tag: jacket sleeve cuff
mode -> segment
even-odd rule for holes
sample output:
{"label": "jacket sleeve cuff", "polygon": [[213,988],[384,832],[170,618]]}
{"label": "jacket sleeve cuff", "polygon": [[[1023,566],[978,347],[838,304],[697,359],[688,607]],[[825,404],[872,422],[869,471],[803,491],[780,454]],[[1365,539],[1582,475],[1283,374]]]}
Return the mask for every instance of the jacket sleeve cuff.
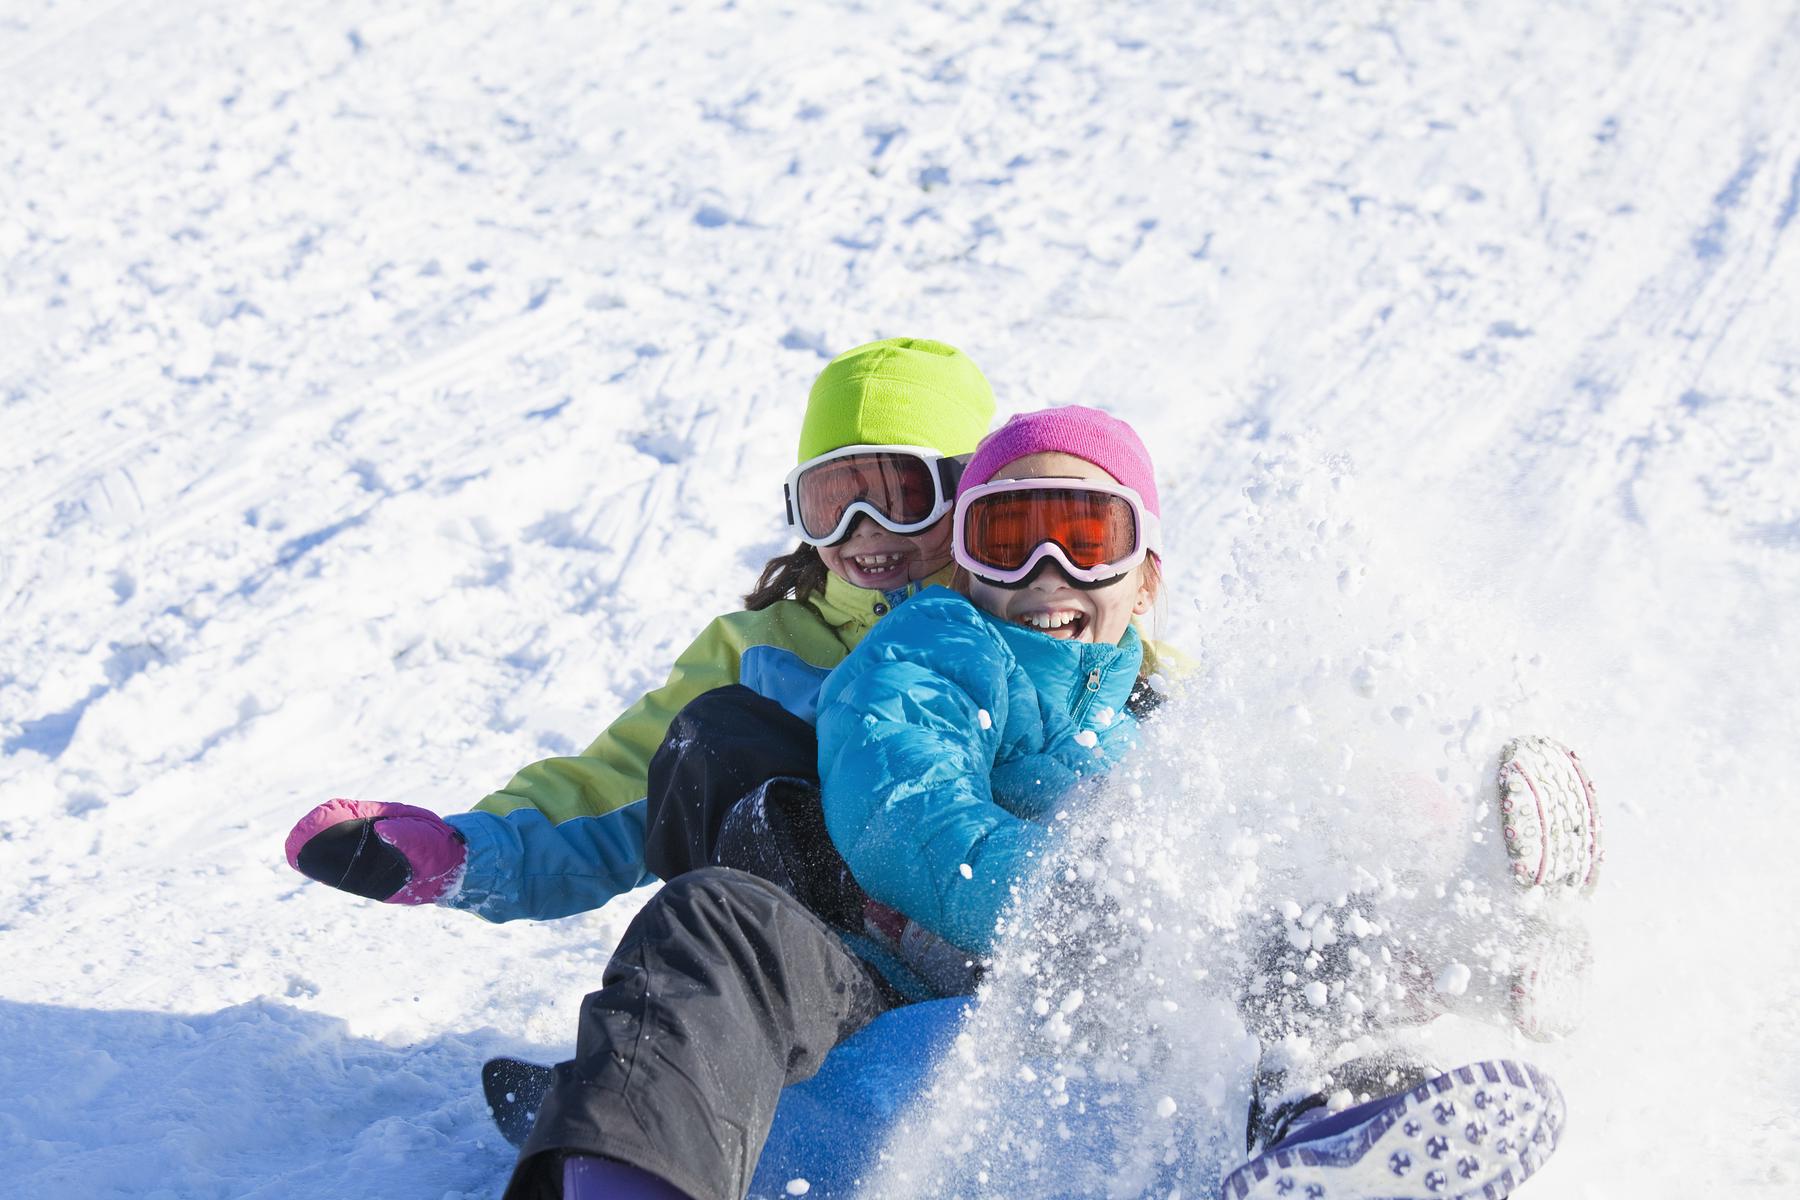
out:
{"label": "jacket sleeve cuff", "polygon": [[647,880],[643,859],[643,805],[641,801],[597,817],[580,817],[554,824],[535,808],[520,808],[501,816],[480,810],[444,818],[467,840],[467,858],[459,890],[442,902],[498,923],[515,919],[553,919],[593,909]]}

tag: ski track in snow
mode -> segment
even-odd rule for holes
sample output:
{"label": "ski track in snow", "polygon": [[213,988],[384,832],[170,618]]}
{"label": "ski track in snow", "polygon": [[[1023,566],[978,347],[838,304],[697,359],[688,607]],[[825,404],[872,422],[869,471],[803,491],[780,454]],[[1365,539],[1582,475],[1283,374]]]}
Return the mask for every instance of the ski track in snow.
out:
{"label": "ski track in snow", "polygon": [[897,8],[569,5],[373,8],[340,2],[75,6],[24,0],[0,19],[0,1072],[0,1190],[17,1197],[495,1196],[511,1161],[482,1109],[475,1068],[495,1052],[556,1058],[635,903],[535,927],[362,903],[300,882],[280,856],[292,820],[333,794],[464,809],[531,759],[578,750],[785,546],[774,501],[809,380],[833,351],[902,332],[952,340],[984,366],[1008,412],[1064,400],[1099,403],[1136,422],[1157,454],[1172,555],[1164,634],[1208,662],[1246,659],[1225,577],[1263,580],[1339,669],[1366,649],[1328,633],[1353,603],[1281,572],[1314,502],[1300,492],[1246,507],[1258,455],[1330,457],[1356,485],[1318,511],[1359,531],[1320,536],[1313,563],[1395,606],[1353,611],[1356,636],[1418,635],[1426,648],[1405,693],[1307,687],[1455,783],[1520,720],[1576,744],[1601,785],[1611,848],[1590,921],[1599,955],[1593,1018],[1567,1043],[1519,1048],[1564,1082],[1571,1133],[1531,1196],[1789,1195],[1800,1177],[1792,867],[1800,420],[1800,9],[1791,4],[1215,5],[955,2]]}

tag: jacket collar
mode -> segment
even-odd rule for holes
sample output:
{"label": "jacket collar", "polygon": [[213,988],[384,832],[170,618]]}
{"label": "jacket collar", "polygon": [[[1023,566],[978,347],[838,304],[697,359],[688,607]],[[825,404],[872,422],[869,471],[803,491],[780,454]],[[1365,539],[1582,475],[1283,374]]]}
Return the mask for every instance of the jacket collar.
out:
{"label": "jacket collar", "polygon": [[835,631],[840,641],[848,648],[854,648],[881,617],[913,595],[930,586],[948,586],[954,571],[953,566],[948,566],[922,580],[888,591],[861,588],[851,584],[834,573],[828,573],[824,590],[809,597],[808,602]]}
{"label": "jacket collar", "polygon": [[1016,623],[1003,621],[983,612],[984,616],[999,632],[1041,695],[1051,699],[1066,698],[1066,707],[1071,713],[1104,707],[1123,713],[1135,683],[1143,660],[1143,642],[1135,626],[1130,626],[1117,644],[1094,644],[1059,639]]}

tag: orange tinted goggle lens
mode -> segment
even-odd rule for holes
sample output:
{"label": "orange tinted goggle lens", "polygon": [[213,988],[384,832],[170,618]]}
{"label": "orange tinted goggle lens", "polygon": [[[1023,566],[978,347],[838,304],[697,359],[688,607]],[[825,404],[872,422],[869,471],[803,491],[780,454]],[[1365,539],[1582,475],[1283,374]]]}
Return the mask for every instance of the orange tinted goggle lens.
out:
{"label": "orange tinted goggle lens", "polygon": [[1128,558],[1138,546],[1136,519],[1130,502],[1119,496],[1100,492],[1020,490],[981,497],[969,505],[964,516],[963,547],[972,558],[1003,571],[1019,570],[1041,544],[1055,542],[1075,566],[1089,571]]}
{"label": "orange tinted goggle lens", "polygon": [[841,457],[806,470],[796,481],[796,505],[802,529],[811,537],[826,537],[837,525],[851,504],[864,500],[896,524],[909,525],[925,521],[933,511],[937,497],[935,479],[929,464],[920,458],[908,455],[884,453]]}

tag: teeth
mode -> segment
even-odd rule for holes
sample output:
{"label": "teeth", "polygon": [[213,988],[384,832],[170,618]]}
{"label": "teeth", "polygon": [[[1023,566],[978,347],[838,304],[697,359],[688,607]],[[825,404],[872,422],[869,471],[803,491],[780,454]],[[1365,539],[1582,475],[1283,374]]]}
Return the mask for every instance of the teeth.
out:
{"label": "teeth", "polygon": [[905,557],[898,553],[861,556],[854,556],[853,561],[862,569],[876,569],[897,564]]}
{"label": "teeth", "polygon": [[1023,623],[1042,630],[1057,629],[1072,623],[1080,618],[1080,614],[1072,611],[1058,611],[1056,612],[1038,612],[1025,614],[1020,618]]}

